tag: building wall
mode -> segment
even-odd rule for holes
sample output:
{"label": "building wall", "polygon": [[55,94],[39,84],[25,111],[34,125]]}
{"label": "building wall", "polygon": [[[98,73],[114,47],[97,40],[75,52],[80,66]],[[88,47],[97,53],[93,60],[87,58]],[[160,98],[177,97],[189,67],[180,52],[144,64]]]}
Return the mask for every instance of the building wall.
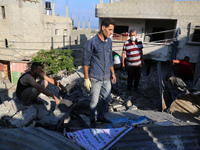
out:
{"label": "building wall", "polygon": [[[52,48],[62,47],[63,43],[64,29],[67,29],[67,34],[64,36],[69,36],[71,32],[72,28],[72,22],[71,18],[65,17],[55,16],[54,8],[54,4],[52,2],[52,15],[49,16],[45,14],[45,12],[43,4],[43,0],[37,0],[36,2],[20,0],[16,1],[17,0],[0,0],[0,6],[5,6],[6,15],[6,19],[2,19],[2,13],[0,9],[0,60],[4,60],[23,59],[33,54],[42,49],[50,50],[52,46],[51,39],[53,38],[54,43]],[[8,41],[8,48],[5,47],[5,39],[9,40]],[[58,29],[60,34],[55,35],[55,30]],[[66,15],[68,12],[66,9]]]}
{"label": "building wall", "polygon": [[[9,58],[13,59],[16,57],[25,56],[30,54],[32,50],[34,50],[38,47],[42,46],[40,42],[39,46],[38,44],[32,44],[35,42],[39,41],[39,39],[42,39],[43,28],[42,27],[43,14],[39,13],[43,10],[39,2],[20,1],[10,0],[5,0],[0,2],[0,5],[5,7],[5,9],[6,19],[2,19],[2,16],[0,16],[1,20],[0,25],[1,30],[0,31],[0,35],[1,47],[0,51],[1,57],[0,59],[5,59]],[[5,48],[5,39],[9,40],[8,41],[8,48]]]}
{"label": "building wall", "polygon": [[[190,56],[190,61],[196,63],[200,50],[200,43],[191,42],[192,37],[194,32],[194,27],[196,26],[200,26],[200,1],[184,1],[180,2],[176,1],[174,7],[173,18],[177,18],[178,21],[176,26],[181,28],[181,34],[179,37],[179,43],[177,55],[177,59],[183,59],[186,55]],[[190,29],[189,36],[188,35],[188,26],[190,22],[191,24],[189,31]]]}
{"label": "building wall", "polygon": [[91,29],[78,29],[76,30],[72,30],[71,35],[71,45],[74,45],[75,44],[75,40],[77,40],[77,44],[80,45],[84,45],[82,44],[87,43],[85,42],[91,38]]}
{"label": "building wall", "polygon": [[146,0],[139,1],[137,0],[124,0],[114,3],[104,3],[97,5],[96,6],[96,17],[102,18],[106,17],[119,18],[171,18],[173,8],[174,0],[150,0],[152,1]]}
{"label": "building wall", "polygon": [[[191,41],[194,31],[194,26],[200,26],[200,1],[185,1],[163,0],[144,0],[140,1],[136,0],[127,0],[117,1],[114,3],[103,3],[103,0],[100,0],[100,4],[96,4],[96,17],[98,17],[100,22],[104,17],[110,17],[116,20],[117,25],[124,24],[128,25],[130,29],[130,27],[134,27],[138,33],[146,33],[143,31],[148,31],[144,22],[149,22],[148,19],[155,20],[172,20],[177,21],[177,25],[170,24],[170,26],[174,26],[175,29],[180,27],[181,31],[181,35],[178,37],[179,43],[177,53],[177,59],[183,59],[185,55],[189,56],[191,62],[195,63],[197,60],[200,48],[200,42],[193,42]],[[136,24],[137,20],[142,20],[141,24]],[[188,30],[189,22],[191,25]],[[145,27],[145,30],[141,30],[141,29]],[[167,56],[168,59],[172,56]],[[167,55],[171,55],[171,51],[170,53]],[[154,51],[161,50],[159,49]],[[144,49],[145,51],[145,46]]]}

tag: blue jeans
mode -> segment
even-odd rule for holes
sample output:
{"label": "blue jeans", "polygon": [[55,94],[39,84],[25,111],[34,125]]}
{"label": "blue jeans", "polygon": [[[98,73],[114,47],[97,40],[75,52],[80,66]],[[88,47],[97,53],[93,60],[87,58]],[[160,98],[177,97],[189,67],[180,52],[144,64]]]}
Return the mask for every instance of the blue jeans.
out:
{"label": "blue jeans", "polygon": [[[103,81],[98,80],[93,78],[91,78],[91,85],[92,83],[91,93],[90,110],[90,119],[95,119],[96,117],[96,113],[97,113],[97,118],[103,118],[105,113],[106,113],[106,112],[108,105],[109,102],[111,97],[110,94],[111,96],[111,83],[110,79]],[[99,97],[101,94],[101,101],[100,106],[98,112],[98,114],[96,110],[97,105],[99,101]]]}

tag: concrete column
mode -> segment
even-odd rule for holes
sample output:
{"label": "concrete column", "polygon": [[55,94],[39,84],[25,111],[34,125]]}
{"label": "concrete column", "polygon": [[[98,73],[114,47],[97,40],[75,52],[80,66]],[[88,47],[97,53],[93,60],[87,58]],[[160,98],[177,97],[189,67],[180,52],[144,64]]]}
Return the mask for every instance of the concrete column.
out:
{"label": "concrete column", "polygon": [[68,6],[66,4],[66,16],[68,19]]}
{"label": "concrete column", "polygon": [[114,0],[110,0],[110,3],[114,3]]}
{"label": "concrete column", "polygon": [[82,28],[84,29],[84,24],[85,24],[83,19],[83,24]]}
{"label": "concrete column", "polygon": [[78,19],[78,28],[76,29],[80,29],[80,21]]}
{"label": "concrete column", "polygon": [[52,16],[55,16],[55,9],[53,1],[52,4]]}
{"label": "concrete column", "polygon": [[88,29],[90,29],[90,19],[88,22]]}
{"label": "concrete column", "polygon": [[100,6],[104,5],[103,4],[103,0],[100,0]]}

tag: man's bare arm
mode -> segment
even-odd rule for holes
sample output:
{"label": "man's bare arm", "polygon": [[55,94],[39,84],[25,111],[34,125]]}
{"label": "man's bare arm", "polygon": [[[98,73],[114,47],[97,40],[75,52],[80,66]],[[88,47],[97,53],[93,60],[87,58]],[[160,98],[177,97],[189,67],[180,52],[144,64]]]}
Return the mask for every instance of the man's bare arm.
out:
{"label": "man's bare arm", "polygon": [[84,75],[85,79],[88,79],[89,78],[88,71],[88,66],[86,65],[83,66],[84,71]]}
{"label": "man's bare arm", "polygon": [[44,94],[53,98],[54,98],[54,99],[56,102],[56,104],[59,104],[60,101],[59,100],[57,97],[48,91],[43,87],[35,81],[35,79],[30,75],[29,75],[25,76],[25,78],[26,82],[30,84],[31,86],[35,88],[40,92]]}
{"label": "man's bare arm", "polygon": [[114,84],[116,83],[116,78],[114,70],[114,67],[110,67],[111,72],[112,76],[111,82]]}
{"label": "man's bare arm", "polygon": [[123,51],[122,56],[122,68],[124,71],[125,67],[125,61],[124,63],[125,59],[125,53]]}
{"label": "man's bare arm", "polygon": [[40,77],[45,80],[49,83],[50,83],[59,87],[63,90],[65,91],[65,87],[59,82],[55,81],[54,79],[50,78],[43,73],[42,74],[41,72]]}

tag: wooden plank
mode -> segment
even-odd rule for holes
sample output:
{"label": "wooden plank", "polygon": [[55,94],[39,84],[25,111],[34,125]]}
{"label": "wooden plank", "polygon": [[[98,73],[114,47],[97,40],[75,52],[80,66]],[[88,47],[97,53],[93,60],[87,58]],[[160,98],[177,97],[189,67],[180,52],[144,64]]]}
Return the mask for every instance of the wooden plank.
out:
{"label": "wooden plank", "polygon": [[192,87],[193,89],[197,81],[200,76],[200,51],[199,53],[196,65],[195,70],[195,72],[192,84]]}
{"label": "wooden plank", "polygon": [[159,92],[162,105],[162,111],[164,111],[167,107],[164,99],[163,88],[162,71],[161,73],[161,62],[158,62],[157,65],[158,78],[159,86]]}

